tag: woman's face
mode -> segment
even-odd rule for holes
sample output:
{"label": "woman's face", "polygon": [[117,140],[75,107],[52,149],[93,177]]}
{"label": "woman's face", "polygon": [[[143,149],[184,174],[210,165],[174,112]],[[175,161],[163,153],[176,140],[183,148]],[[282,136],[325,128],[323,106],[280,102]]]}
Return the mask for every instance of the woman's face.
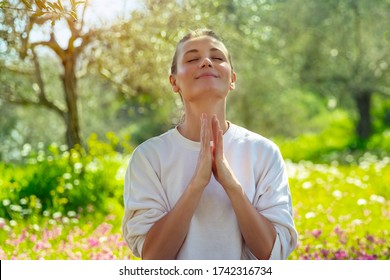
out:
{"label": "woman's face", "polygon": [[170,75],[170,80],[173,90],[180,93],[184,101],[188,101],[200,99],[205,100],[210,100],[210,98],[226,98],[228,92],[234,88],[234,84],[236,77],[232,69],[228,59],[228,53],[225,47],[221,42],[210,36],[202,36],[187,40],[178,46],[177,67],[176,74]]}

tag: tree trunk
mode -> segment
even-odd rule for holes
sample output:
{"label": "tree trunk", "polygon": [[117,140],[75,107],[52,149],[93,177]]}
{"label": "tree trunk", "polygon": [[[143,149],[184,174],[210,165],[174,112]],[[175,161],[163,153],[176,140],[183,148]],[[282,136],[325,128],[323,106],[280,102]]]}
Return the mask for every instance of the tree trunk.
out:
{"label": "tree trunk", "polygon": [[371,104],[371,97],[372,95],[370,91],[364,91],[354,96],[357,107],[359,115],[359,117],[357,125],[357,132],[358,140],[364,140],[362,141],[368,140],[368,139],[371,135],[372,131],[371,114],[370,110]]}
{"label": "tree trunk", "polygon": [[62,78],[64,90],[65,99],[67,107],[67,111],[65,115],[66,131],[66,136],[67,144],[69,149],[73,148],[77,145],[81,145],[80,133],[78,112],[77,99],[77,92],[75,71],[75,67],[76,55],[71,52],[66,52],[65,59],[61,62],[63,63],[64,71]]}

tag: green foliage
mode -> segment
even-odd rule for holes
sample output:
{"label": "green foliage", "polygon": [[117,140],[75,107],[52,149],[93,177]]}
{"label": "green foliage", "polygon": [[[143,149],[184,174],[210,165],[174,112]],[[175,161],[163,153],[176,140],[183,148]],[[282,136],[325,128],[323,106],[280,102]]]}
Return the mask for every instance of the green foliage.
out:
{"label": "green foliage", "polygon": [[317,133],[310,133],[302,134],[295,138],[290,139],[286,138],[275,138],[274,140],[279,146],[284,157],[295,162],[302,160],[321,161],[330,162],[336,154],[337,157],[352,144],[355,138],[354,133],[354,126],[352,122],[344,111],[336,110],[336,111],[318,116],[318,121],[329,124],[324,130]]}
{"label": "green foliage", "polygon": [[[0,88],[4,99],[0,101],[0,160],[0,190],[0,240],[11,240],[6,250],[21,250],[13,254],[7,252],[7,257],[32,258],[94,258],[80,245],[76,250],[81,252],[77,256],[59,251],[65,239],[80,233],[78,225],[85,233],[79,243],[88,242],[88,235],[93,237],[97,224],[91,225],[81,220],[72,222],[76,217],[91,218],[99,224],[108,212],[122,216],[122,186],[127,157],[132,151],[132,145],[164,131],[177,122],[181,107],[178,96],[172,93],[167,79],[175,44],[188,30],[206,26],[220,34],[233,57],[233,64],[238,76],[236,90],[230,93],[228,105],[228,119],[274,139],[288,162],[297,225],[301,242],[291,258],[342,258],[344,252],[351,258],[389,258],[388,238],[390,229],[382,224],[389,219],[389,175],[390,133],[389,93],[388,35],[383,29],[387,22],[388,1],[314,1],[303,4],[303,0],[285,1],[235,1],[145,0],[143,9],[133,11],[128,17],[99,32],[99,39],[80,55],[77,77],[78,84],[82,135],[91,135],[86,139],[84,149],[78,148],[68,151],[66,147],[49,143],[60,143],[65,129],[61,118],[38,108],[10,106],[7,101],[39,101],[39,88],[31,57],[27,55],[25,30],[28,16],[22,2],[31,3],[35,21],[43,22],[50,12],[54,13],[53,22],[65,9],[60,1],[34,1],[21,1],[16,10],[7,10],[6,1],[0,2],[0,18],[5,22],[0,28]],[[372,93],[371,113],[374,135],[366,141],[360,141],[355,137],[358,117],[354,96],[360,93],[360,89],[369,89]],[[41,62],[42,75],[48,100],[62,103],[59,64],[47,55],[36,52]],[[57,249],[31,253],[32,242],[17,247],[17,241],[30,232],[45,234],[30,224],[49,229],[53,222],[65,229],[50,246]],[[118,233],[120,220],[113,221],[113,232]],[[122,251],[113,253],[119,258],[125,258]],[[46,26],[36,25],[37,32]],[[71,1],[72,6],[81,2]]]}
{"label": "green foliage", "polygon": [[52,23],[54,26],[55,20],[59,20],[62,16],[70,16],[73,20],[77,20],[77,14],[75,10],[80,4],[84,4],[86,1],[80,1],[70,0],[70,9],[65,8],[60,0],[54,1],[38,0],[34,0],[35,8],[32,5],[29,0],[22,0],[23,3],[28,10],[33,13],[33,17],[39,17],[43,16],[48,15],[52,17]]}
{"label": "green foliage", "polygon": [[[269,137],[297,137],[304,134],[317,134],[328,126],[324,117],[325,99],[332,100],[334,108],[346,110],[355,127],[358,122],[357,108],[352,97],[363,88],[376,89],[373,93],[372,119],[375,133],[380,133],[389,126],[389,100],[384,93],[388,92],[389,65],[384,59],[388,53],[386,34],[382,30],[388,20],[386,16],[387,1],[379,0],[374,3],[364,0],[344,2],[336,1],[315,1],[302,5],[302,0],[288,1],[212,1],[200,0],[170,1],[148,0],[143,2],[143,7],[132,11],[125,18],[110,21],[106,27],[95,33],[98,39],[80,54],[77,66],[77,80],[81,137],[94,133],[103,138],[109,129],[121,137],[131,134],[133,143],[137,144],[150,137],[160,133],[176,123],[181,110],[178,96],[172,93],[168,79],[170,65],[175,45],[180,38],[191,29],[207,26],[214,29],[222,37],[232,56],[237,76],[236,90],[230,93],[228,108],[228,116],[230,120]],[[57,116],[46,118],[47,110],[33,109],[23,106],[19,109],[4,109],[8,104],[7,100],[19,101],[28,100],[36,102],[40,91],[31,58],[26,51],[24,29],[28,24],[25,11],[1,10],[0,14],[4,19],[4,27],[0,31],[0,71],[1,89],[6,101],[1,104],[0,132],[2,159],[8,161],[14,159],[10,156],[25,143],[58,142],[65,132],[65,126],[61,117]],[[62,108],[66,107],[60,88],[61,64],[54,64],[52,56],[38,52],[47,99]],[[52,29],[36,24],[34,29],[49,34]],[[53,31],[56,38],[62,37],[57,34],[63,26],[56,26]],[[365,148],[366,144],[355,141],[354,147]],[[53,5],[59,1],[38,1]],[[36,1],[28,1],[34,10]],[[19,144],[15,144],[14,135],[18,135]],[[356,14],[354,2],[361,13]],[[65,10],[67,1],[61,1]]]}
{"label": "green foliage", "polygon": [[[289,259],[390,259],[390,246],[389,242],[390,232],[390,195],[388,188],[390,181],[390,157],[379,158],[367,152],[355,162],[345,165],[335,160],[330,164],[317,164],[307,161],[296,163],[286,161],[293,201],[294,219],[299,235],[298,245]],[[123,215],[123,209],[112,210],[108,216],[101,213],[103,208],[96,203],[83,211],[55,212],[53,208],[42,212],[37,198],[21,199],[19,204],[12,207],[14,212],[18,206],[24,209],[38,209],[28,215],[28,219],[18,219],[15,213],[12,220],[0,216],[0,259],[128,259],[133,257],[121,235],[121,219]],[[2,189],[15,189],[14,198],[25,183],[23,178],[24,169],[16,167],[13,181],[9,181],[10,173],[5,165],[0,165]],[[101,180],[106,182],[112,180],[113,173],[109,172],[94,180],[91,175],[91,184]],[[116,162],[116,157],[114,153],[107,155],[107,162]],[[121,198],[121,192],[114,195]],[[103,150],[109,146],[103,145]],[[1,202],[4,206],[4,197]],[[106,199],[103,203],[108,203]]]}
{"label": "green foliage", "polygon": [[374,151],[379,154],[383,153],[387,154],[390,153],[390,129],[388,129],[380,133],[379,133],[375,135],[368,141],[367,145],[367,149]]}
{"label": "green foliage", "polygon": [[108,143],[100,141],[93,134],[88,140],[88,152],[80,151],[73,149],[67,152],[66,147],[60,147],[52,144],[47,150],[41,149],[36,152],[30,152],[26,158],[26,163],[22,165],[0,164],[0,168],[2,172],[0,202],[0,216],[9,219],[19,220],[42,214],[46,211],[65,213],[71,211],[90,211],[95,210],[103,215],[112,211],[116,213],[121,211],[122,203],[123,177],[123,166],[126,160],[113,149],[120,147],[122,151],[131,152],[132,148],[129,144],[120,142],[113,133],[108,133]]}

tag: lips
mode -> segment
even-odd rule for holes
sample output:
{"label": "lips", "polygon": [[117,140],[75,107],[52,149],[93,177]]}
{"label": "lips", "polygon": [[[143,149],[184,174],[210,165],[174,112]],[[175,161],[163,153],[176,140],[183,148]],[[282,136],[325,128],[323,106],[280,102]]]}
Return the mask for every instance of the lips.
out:
{"label": "lips", "polygon": [[215,74],[210,72],[204,72],[194,78],[197,79],[207,77],[211,77],[218,78],[218,75]]}

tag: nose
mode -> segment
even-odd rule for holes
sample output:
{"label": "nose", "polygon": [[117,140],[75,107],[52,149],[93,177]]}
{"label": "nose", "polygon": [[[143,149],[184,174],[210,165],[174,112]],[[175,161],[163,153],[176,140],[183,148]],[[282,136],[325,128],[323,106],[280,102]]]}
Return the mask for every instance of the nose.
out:
{"label": "nose", "polygon": [[212,63],[210,59],[207,57],[203,59],[201,66],[201,68],[210,67],[212,67]]}

